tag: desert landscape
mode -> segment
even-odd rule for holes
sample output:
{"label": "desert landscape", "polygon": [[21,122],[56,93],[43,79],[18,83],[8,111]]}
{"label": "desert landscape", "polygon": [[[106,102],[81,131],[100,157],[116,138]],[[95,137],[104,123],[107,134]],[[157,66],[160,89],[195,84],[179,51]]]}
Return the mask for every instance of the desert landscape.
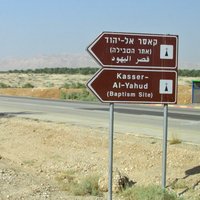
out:
{"label": "desert landscape", "polygon": [[[82,199],[95,200],[107,199],[107,193],[108,183],[107,179],[108,173],[108,130],[100,128],[96,129],[91,127],[74,125],[69,123],[60,123],[51,121],[42,121],[8,115],[2,113],[0,117],[0,199],[21,200],[63,199],[70,200]],[[113,199],[119,200],[128,199],[132,199],[123,193],[124,185],[131,183],[132,187],[146,187],[150,185],[161,185],[162,140],[151,138],[141,137],[128,133],[117,133],[114,137],[114,146]],[[169,141],[168,150],[167,181],[167,191],[188,200],[192,199],[196,200],[200,200],[200,145],[188,144],[180,142],[174,143]],[[84,84],[92,76],[88,75],[24,74],[5,73],[0,75],[1,83],[9,86],[9,88],[0,88],[0,95],[14,95],[45,98],[60,99],[62,90],[69,93],[82,89],[64,88],[65,83],[71,84],[78,82]],[[179,77],[179,89],[178,102],[180,105],[185,104],[191,104],[191,82],[192,78],[185,78]],[[32,88],[22,88],[26,84],[33,86]],[[91,183],[96,186],[92,188]]]}

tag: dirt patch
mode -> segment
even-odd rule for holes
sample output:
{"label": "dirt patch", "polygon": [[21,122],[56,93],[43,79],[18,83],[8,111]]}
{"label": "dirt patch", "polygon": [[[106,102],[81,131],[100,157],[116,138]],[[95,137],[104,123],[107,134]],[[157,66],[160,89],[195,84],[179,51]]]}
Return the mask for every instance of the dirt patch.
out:
{"label": "dirt patch", "polygon": [[[45,98],[56,99],[60,99],[61,97],[62,92],[69,93],[75,92],[79,92],[82,90],[80,89],[73,89],[55,88],[0,88],[0,94],[4,95],[21,96],[34,97]],[[191,104],[192,102],[192,91],[191,86],[187,85],[180,85],[178,88],[178,104]]]}
{"label": "dirt patch", "polygon": [[[0,117],[0,185],[1,189],[0,194],[0,199],[9,199],[13,200],[20,199],[90,199],[98,199],[90,197],[74,197],[62,188],[62,183],[58,178],[61,174],[73,172],[77,179],[93,174],[97,174],[101,177],[107,175],[108,163],[108,137],[107,130],[89,128],[85,127],[78,127],[70,124],[49,122],[13,117]],[[116,134],[114,138],[114,168],[125,174],[138,185],[145,185],[154,184],[161,185],[161,177],[162,141],[155,139],[138,137],[127,134]],[[171,189],[177,190],[181,187],[175,187],[175,182],[178,184],[182,179],[189,188],[185,194],[188,200],[190,195],[194,196],[200,194],[200,188],[198,182],[200,182],[200,170],[193,170],[198,168],[200,161],[199,152],[200,154],[200,146],[182,144],[176,145],[168,145],[168,152],[167,185],[171,185]],[[103,197],[101,199],[108,199]]]}
{"label": "dirt patch", "polygon": [[82,90],[80,89],[74,89],[56,88],[0,88],[0,95],[8,95],[15,96],[32,97],[44,98],[55,99],[61,99],[62,92],[67,93],[79,92]]}
{"label": "dirt patch", "polygon": [[178,98],[177,103],[180,104],[185,104],[185,105],[187,104],[191,104],[192,102],[192,86],[188,85],[179,85],[178,88]]}

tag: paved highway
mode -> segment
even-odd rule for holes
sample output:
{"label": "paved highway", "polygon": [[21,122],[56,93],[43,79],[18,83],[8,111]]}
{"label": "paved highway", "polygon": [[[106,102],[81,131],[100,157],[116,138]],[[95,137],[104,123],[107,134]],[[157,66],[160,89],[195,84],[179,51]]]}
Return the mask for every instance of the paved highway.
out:
{"label": "paved highway", "polygon": [[[103,129],[109,129],[109,104],[94,103],[71,102],[28,98],[18,97],[0,96],[0,110],[1,116],[11,115],[24,117],[38,119],[61,122]],[[121,133],[151,136],[161,138],[163,133],[163,106],[132,104],[115,104],[115,115],[114,132]],[[190,108],[178,108],[169,106],[169,140],[172,135],[176,135],[180,139],[187,142],[197,143],[200,144],[200,109]]]}

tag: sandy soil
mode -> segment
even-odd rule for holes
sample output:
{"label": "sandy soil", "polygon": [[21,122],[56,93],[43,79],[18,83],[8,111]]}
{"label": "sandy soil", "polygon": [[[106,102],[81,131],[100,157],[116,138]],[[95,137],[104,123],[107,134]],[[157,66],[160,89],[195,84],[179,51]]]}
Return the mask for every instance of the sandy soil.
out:
{"label": "sandy soil", "polygon": [[[96,129],[85,127],[78,127],[71,124],[49,122],[26,119],[9,116],[1,116],[0,121],[0,195],[0,199],[10,199],[14,200],[21,199],[56,199],[107,199],[104,192],[105,197],[98,198],[94,197],[74,197],[67,191],[63,189],[64,180],[57,178],[62,174],[73,172],[78,181],[88,175],[98,174],[101,178],[107,176],[108,162],[108,130]],[[145,185],[154,184],[161,185],[161,174],[162,142],[158,139],[137,137],[127,134],[117,134],[114,138],[114,169],[117,169],[136,183],[136,185]],[[200,196],[200,159],[199,155],[200,151],[200,146],[196,146],[187,144],[168,145],[167,186],[177,182],[184,181],[184,185],[176,187],[176,192],[180,193],[186,191],[184,194],[190,200],[189,196],[196,196],[198,200]]]}

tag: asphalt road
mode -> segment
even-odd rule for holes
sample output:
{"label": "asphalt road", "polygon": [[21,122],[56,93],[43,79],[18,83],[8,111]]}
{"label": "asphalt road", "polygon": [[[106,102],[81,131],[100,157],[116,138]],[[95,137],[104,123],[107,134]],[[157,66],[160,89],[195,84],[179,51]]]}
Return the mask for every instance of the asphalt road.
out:
{"label": "asphalt road", "polygon": [[[109,128],[109,104],[95,103],[72,102],[49,100],[30,98],[0,96],[0,115],[4,117],[10,115],[18,116],[37,119],[60,122],[91,127],[108,130]],[[163,106],[132,104],[115,104],[114,125],[114,132],[125,134],[143,135],[161,138],[163,137]],[[200,144],[200,109],[190,108],[178,108],[169,106],[169,118],[168,130],[169,140],[173,135],[176,137],[184,141]]]}

